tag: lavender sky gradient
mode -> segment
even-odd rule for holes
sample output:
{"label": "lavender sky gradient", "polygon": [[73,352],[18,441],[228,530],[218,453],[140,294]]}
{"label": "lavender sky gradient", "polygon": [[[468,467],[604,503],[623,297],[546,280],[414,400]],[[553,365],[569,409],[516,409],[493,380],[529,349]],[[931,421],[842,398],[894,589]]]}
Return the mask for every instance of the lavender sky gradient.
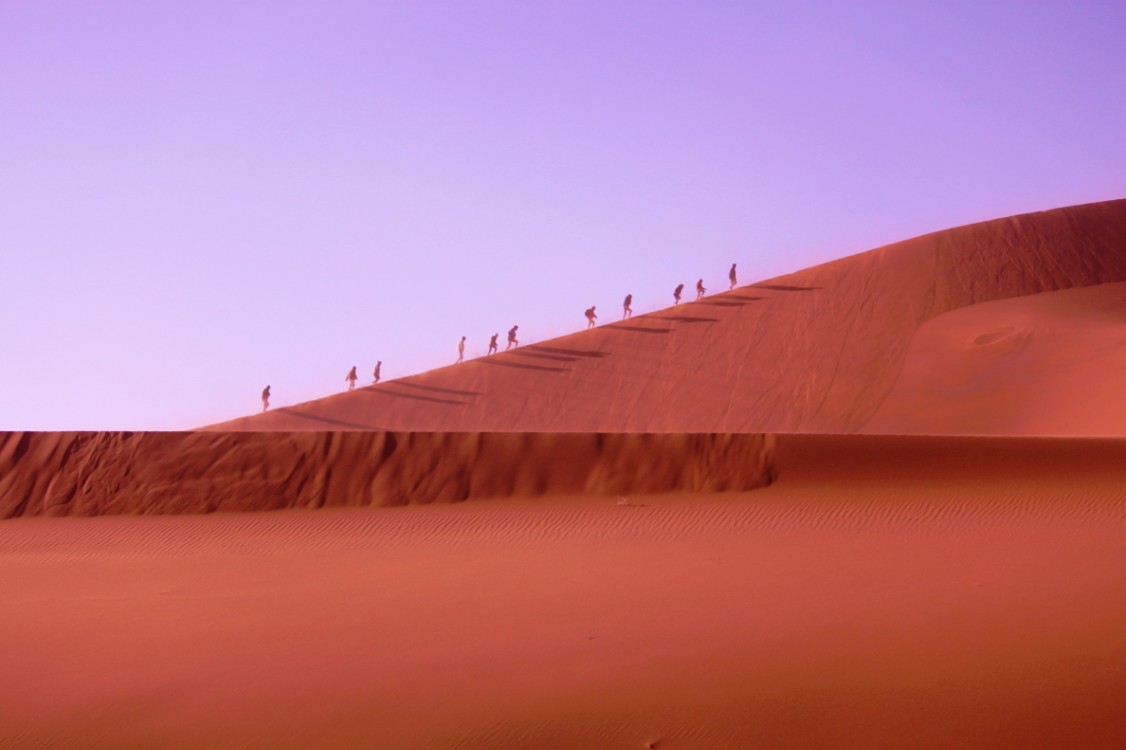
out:
{"label": "lavender sky gradient", "polygon": [[1003,215],[1126,196],[1126,2],[943,2],[925,10],[914,3],[652,2],[70,2],[1,0],[0,10],[0,429],[182,429],[256,412],[260,390],[269,382],[276,407],[338,391],[352,364],[365,376],[381,358],[385,380],[453,362],[459,336],[469,336],[467,354],[483,354],[489,335],[519,323],[525,342],[581,329],[592,303],[608,322],[631,291],[637,313],[667,305],[677,282],[722,287],[732,261],[748,283],[931,231]]}

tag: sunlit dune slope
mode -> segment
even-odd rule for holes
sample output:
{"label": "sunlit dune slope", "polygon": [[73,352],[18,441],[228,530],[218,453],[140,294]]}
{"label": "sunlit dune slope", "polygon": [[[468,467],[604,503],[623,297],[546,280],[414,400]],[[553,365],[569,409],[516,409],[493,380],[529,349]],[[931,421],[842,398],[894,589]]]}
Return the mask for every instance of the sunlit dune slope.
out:
{"label": "sunlit dune slope", "polygon": [[1126,398],[1123,394],[1122,374],[1126,372],[1126,283],[1120,282],[977,304],[941,315],[923,324],[916,333],[896,382],[864,430],[877,433],[916,432],[922,424],[934,433],[1121,436],[1126,432]]}
{"label": "sunlit dune slope", "polygon": [[352,506],[386,506],[519,496],[530,499],[547,495],[741,491],[769,484],[773,474],[773,439],[758,435],[514,433],[384,433],[368,432],[232,433],[0,433],[0,516],[202,513]]}
{"label": "sunlit dune slope", "polygon": [[[960,387],[974,388],[975,369],[957,367],[933,385],[917,373],[900,379],[901,370],[915,371],[928,365],[916,335],[925,322],[969,306],[1066,289],[1126,281],[1126,199],[1005,218],[930,234],[680,306],[414,376],[216,425],[223,430],[378,430],[696,432],[852,432],[881,429],[905,433],[1126,434],[1115,413],[1092,410],[1088,395],[1066,385],[1091,380],[1067,372],[1072,365],[1102,379],[1094,390],[1106,391],[1117,375],[1087,367],[1086,347],[1103,348],[1118,335],[1109,324],[1074,339],[1066,330],[1045,338],[1037,360],[1058,359],[1052,377],[1026,371],[1032,360],[1011,359],[1008,370],[995,370],[994,393],[1012,386],[1009,406],[984,412],[975,410],[986,390],[951,410],[943,406]],[[1010,308],[982,307],[972,327],[988,338],[1007,326]],[[1079,331],[1087,322],[1046,305],[1035,308],[1057,328],[1071,321]],[[930,398],[929,385],[940,388],[935,405],[916,405],[915,397]],[[1039,422],[1036,410],[1050,400],[1052,407]],[[1083,416],[1068,417],[1074,406]]]}

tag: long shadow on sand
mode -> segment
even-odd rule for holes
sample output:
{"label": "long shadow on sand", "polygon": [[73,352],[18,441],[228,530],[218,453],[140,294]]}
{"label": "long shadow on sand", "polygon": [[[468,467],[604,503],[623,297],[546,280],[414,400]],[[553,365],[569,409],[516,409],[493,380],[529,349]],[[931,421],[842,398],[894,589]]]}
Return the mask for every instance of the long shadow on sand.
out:
{"label": "long shadow on sand", "polygon": [[666,320],[683,323],[705,323],[718,322],[719,318],[696,316],[673,316],[652,316],[657,319]]}
{"label": "long shadow on sand", "polygon": [[567,372],[569,368],[559,367],[552,367],[513,362],[495,358],[478,359],[482,364],[489,365],[549,372]]}
{"label": "long shadow on sand", "polygon": [[462,390],[426,385],[403,381],[395,381],[395,386],[405,387],[433,392],[459,396],[474,397],[482,395],[480,392]]}
{"label": "long shadow on sand", "polygon": [[573,357],[600,358],[608,356],[606,352],[570,349],[558,347],[551,347],[533,344],[525,348],[527,350],[532,350]]}
{"label": "long shadow on sand", "polygon": [[373,425],[368,425],[325,417],[304,413],[291,408],[277,409],[277,412],[302,419],[349,429],[367,431],[381,431],[385,428]]}
{"label": "long shadow on sand", "polygon": [[669,334],[673,330],[670,328],[648,328],[617,324],[611,324],[600,327],[600,330],[609,331],[620,331],[650,334]]}
{"label": "long shadow on sand", "polygon": [[371,396],[376,396],[398,398],[404,398],[413,400],[461,406],[468,406],[467,402],[421,395],[395,390],[386,386],[370,386],[362,389],[358,392]]}
{"label": "long shadow on sand", "polygon": [[781,285],[759,284],[753,284],[749,288],[772,290],[772,291],[805,292],[823,289],[821,287],[810,287]]}
{"label": "long shadow on sand", "polygon": [[517,356],[535,358],[539,359],[565,363],[578,361],[579,357],[569,356],[564,356],[539,352],[529,347],[515,350],[511,353]]}
{"label": "long shadow on sand", "polygon": [[720,307],[741,307],[747,305],[750,301],[764,299],[760,296],[755,298],[737,298],[711,299],[699,300],[696,304],[706,305]]}

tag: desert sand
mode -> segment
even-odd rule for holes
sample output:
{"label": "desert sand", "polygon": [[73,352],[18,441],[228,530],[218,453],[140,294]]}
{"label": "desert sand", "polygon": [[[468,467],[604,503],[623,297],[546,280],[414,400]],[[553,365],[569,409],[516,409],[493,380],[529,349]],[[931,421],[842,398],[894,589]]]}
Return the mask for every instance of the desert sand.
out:
{"label": "desert sand", "polygon": [[1027,215],[940,232],[680,306],[503,354],[188,433],[7,433],[0,439],[0,639],[0,747],[141,748],[864,748],[1119,747],[1126,736],[1126,399],[1115,394],[1126,351],[1126,200]]}

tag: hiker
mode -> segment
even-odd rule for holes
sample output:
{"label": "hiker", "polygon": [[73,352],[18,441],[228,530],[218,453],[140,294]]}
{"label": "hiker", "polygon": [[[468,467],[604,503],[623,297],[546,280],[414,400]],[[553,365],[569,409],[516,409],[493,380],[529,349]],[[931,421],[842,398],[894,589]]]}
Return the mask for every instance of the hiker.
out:
{"label": "hiker", "polygon": [[730,270],[729,275],[730,285],[730,289],[734,289],[737,284],[736,264],[733,263]]}
{"label": "hiker", "polygon": [[356,370],[356,366],[353,366],[345,378],[348,383],[348,391],[354,390],[355,384],[358,378]]}
{"label": "hiker", "polygon": [[460,363],[463,362],[466,337],[464,335],[459,342],[457,346],[458,355],[456,363]]}
{"label": "hiker", "polygon": [[596,326],[597,315],[595,313],[595,305],[585,311],[585,315],[588,320],[588,329]]}
{"label": "hiker", "polygon": [[489,346],[487,356],[497,352],[498,348],[497,339],[500,333],[494,333],[491,337],[489,342]]}
{"label": "hiker", "polygon": [[373,385],[379,383],[381,376],[381,361],[377,361],[377,362],[373,371]]}
{"label": "hiker", "polygon": [[263,408],[262,410],[264,414],[269,407],[270,389],[270,385],[267,385],[262,392],[261,397]]}
{"label": "hiker", "polygon": [[514,325],[508,332],[508,344],[506,348],[506,352],[514,346],[518,346],[519,342],[517,341],[516,334],[518,329],[518,325]]}
{"label": "hiker", "polygon": [[623,302],[623,320],[631,316],[632,314],[631,303],[632,305],[632,294],[627,294]]}
{"label": "hiker", "polygon": [[703,284],[702,278],[698,280],[696,287],[697,296],[696,299],[698,300],[702,298],[705,294],[706,290]]}
{"label": "hiker", "polygon": [[681,295],[685,284],[679,284],[674,291],[674,305],[678,304],[681,300]]}

